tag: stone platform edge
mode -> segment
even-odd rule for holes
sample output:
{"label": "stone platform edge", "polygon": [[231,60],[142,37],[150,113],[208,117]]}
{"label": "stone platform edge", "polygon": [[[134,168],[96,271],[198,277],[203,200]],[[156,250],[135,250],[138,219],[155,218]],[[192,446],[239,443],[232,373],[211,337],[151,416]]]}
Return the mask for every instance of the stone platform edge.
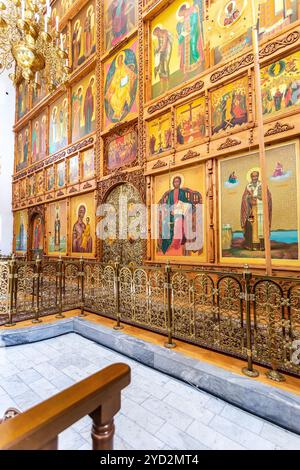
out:
{"label": "stone platform edge", "polygon": [[59,320],[54,323],[37,325],[33,327],[26,327],[14,330],[0,330],[0,347],[19,345],[48,339],[70,333],[76,333],[86,338],[157,370],[188,383],[242,409],[298,434],[300,434],[300,396],[276,388],[226,370],[214,365],[199,361],[172,350],[133,337],[121,331],[116,331],[83,318],[73,317],[74,318]]}

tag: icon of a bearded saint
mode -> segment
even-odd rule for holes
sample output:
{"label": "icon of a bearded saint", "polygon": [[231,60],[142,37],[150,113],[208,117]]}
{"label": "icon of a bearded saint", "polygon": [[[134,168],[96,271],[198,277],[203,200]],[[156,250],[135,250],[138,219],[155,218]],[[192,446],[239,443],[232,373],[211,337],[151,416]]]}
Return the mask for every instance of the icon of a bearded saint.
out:
{"label": "icon of a bearded saint", "polygon": [[[160,209],[159,216],[159,233],[158,248],[165,254],[177,255],[178,256],[186,254],[184,245],[188,242],[192,243],[195,240],[188,240],[185,231],[185,218],[189,215],[192,222],[192,230],[194,235],[197,228],[196,211],[196,206],[200,204],[202,209],[202,197],[200,193],[187,188],[181,188],[182,178],[178,175],[173,178],[173,190],[166,191],[159,202]],[[202,242],[199,251],[203,248],[203,240]],[[201,226],[203,221],[201,220]]]}
{"label": "icon of a bearded saint", "polygon": [[112,119],[119,122],[123,117],[124,113],[129,112],[133,101],[133,94],[135,83],[137,76],[136,72],[133,70],[134,66],[131,67],[125,63],[125,53],[123,50],[117,57],[115,63],[115,71],[106,94],[106,99],[113,111]]}
{"label": "icon of a bearded saint", "polygon": [[240,11],[239,10],[236,6],[236,1],[231,1],[226,5],[225,10],[225,14],[226,16],[224,20],[224,26],[228,26],[232,24],[240,15]]}
{"label": "icon of a bearded saint", "polygon": [[[264,236],[263,213],[262,188],[262,183],[260,180],[260,175],[258,170],[253,170],[250,175],[250,181],[246,186],[242,197],[241,206],[241,225],[244,235],[244,248],[250,250],[264,250]],[[271,230],[272,212],[272,198],[271,193],[267,187],[267,192],[270,228]]]}

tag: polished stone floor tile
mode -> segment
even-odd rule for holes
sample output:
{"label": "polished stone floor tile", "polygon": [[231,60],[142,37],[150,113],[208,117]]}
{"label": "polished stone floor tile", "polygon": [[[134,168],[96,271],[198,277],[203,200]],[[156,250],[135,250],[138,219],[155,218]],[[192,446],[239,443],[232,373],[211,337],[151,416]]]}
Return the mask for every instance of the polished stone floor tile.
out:
{"label": "polished stone floor tile", "polygon": [[[300,437],[268,422],[243,411],[205,392],[134,361],[73,333],[36,343],[4,348],[0,348],[0,416],[11,406],[24,411],[29,408],[101,369],[116,362],[124,362],[130,365],[132,372],[132,383],[122,393],[122,403],[121,410],[115,418],[116,432],[114,443],[116,450],[150,449],[163,450],[199,450],[212,449],[216,450],[255,449],[300,449]],[[75,449],[88,450],[92,448],[91,435],[91,418],[85,417],[59,435],[59,448],[69,450]]]}

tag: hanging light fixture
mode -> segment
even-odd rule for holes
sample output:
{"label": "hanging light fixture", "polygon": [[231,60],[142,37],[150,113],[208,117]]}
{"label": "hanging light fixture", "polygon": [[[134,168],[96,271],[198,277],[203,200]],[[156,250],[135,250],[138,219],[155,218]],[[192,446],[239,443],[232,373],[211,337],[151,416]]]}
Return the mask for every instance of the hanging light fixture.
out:
{"label": "hanging light fixture", "polygon": [[49,24],[51,13],[50,0],[7,0],[6,3],[0,1],[0,73],[6,70],[14,70],[9,75],[15,85],[23,79],[36,87],[40,86],[37,79],[39,74],[40,80],[45,81],[50,92],[67,81],[70,70],[68,66],[68,55],[64,47],[62,34],[58,32],[59,18],[56,16],[56,26],[55,31],[49,31]]}

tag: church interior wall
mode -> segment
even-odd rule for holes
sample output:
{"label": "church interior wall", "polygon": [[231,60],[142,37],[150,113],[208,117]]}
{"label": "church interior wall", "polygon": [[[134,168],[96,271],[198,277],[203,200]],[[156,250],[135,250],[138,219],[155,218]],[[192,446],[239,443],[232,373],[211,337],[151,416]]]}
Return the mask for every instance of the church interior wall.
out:
{"label": "church interior wall", "polygon": [[[249,32],[234,39],[232,44],[212,46],[206,39],[204,22],[214,2],[195,0],[189,13],[181,0],[71,1],[55,0],[52,4],[52,15],[60,14],[59,28],[69,49],[70,78],[66,86],[49,93],[42,89],[28,90],[25,83],[19,84],[16,101],[15,144],[15,169],[13,179],[14,249],[17,254],[49,256],[78,257],[108,260],[109,255],[130,257],[134,244],[105,246],[96,237],[96,206],[120,184],[132,195],[131,185],[137,190],[132,197],[147,203],[147,211],[151,214],[151,204],[171,195],[173,178],[180,176],[185,198],[201,199],[203,233],[202,246],[190,255],[180,246],[163,246],[150,238],[151,217],[148,221],[148,240],[136,249],[135,262],[183,264],[238,269],[242,269],[244,264],[258,270],[264,267],[264,248],[259,240],[261,227],[256,227],[247,248],[241,247],[246,238],[241,222],[244,192],[251,183],[252,173],[259,172],[257,119],[252,47]],[[297,87],[300,82],[300,7],[296,1],[290,0],[285,17],[271,5],[262,11],[260,35],[260,56],[264,117],[264,130],[267,153],[268,186],[272,197],[272,220],[273,266],[278,269],[298,270],[300,266],[298,245],[300,216],[299,175],[300,92]],[[189,42],[182,32],[192,17],[196,22],[196,42]],[[247,2],[237,2],[237,19]],[[85,226],[84,234],[77,223],[80,217]],[[158,53],[162,44],[166,47],[165,55]],[[251,154],[255,160],[253,164],[249,161]],[[229,15],[219,21],[228,21]],[[167,46],[172,42],[172,52]]]}

